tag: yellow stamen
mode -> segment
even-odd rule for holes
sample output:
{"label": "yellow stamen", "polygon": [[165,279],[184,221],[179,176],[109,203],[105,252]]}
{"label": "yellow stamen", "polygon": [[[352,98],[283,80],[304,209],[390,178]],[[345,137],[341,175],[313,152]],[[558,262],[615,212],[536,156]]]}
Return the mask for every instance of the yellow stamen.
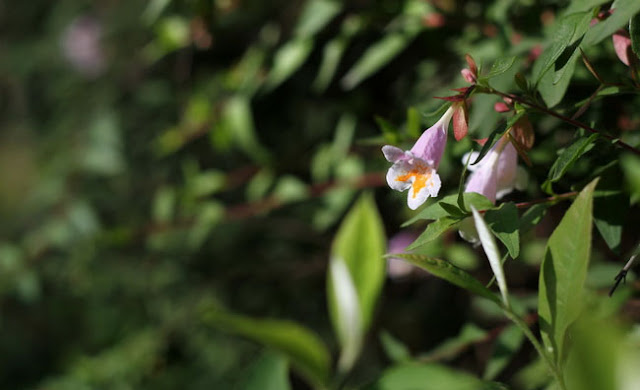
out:
{"label": "yellow stamen", "polygon": [[413,192],[412,197],[415,198],[422,188],[424,188],[428,182],[431,187],[434,184],[431,182],[432,170],[428,167],[420,164],[410,171],[403,175],[396,177],[396,181],[400,181],[405,182],[409,180],[413,177],[414,179],[412,186]]}

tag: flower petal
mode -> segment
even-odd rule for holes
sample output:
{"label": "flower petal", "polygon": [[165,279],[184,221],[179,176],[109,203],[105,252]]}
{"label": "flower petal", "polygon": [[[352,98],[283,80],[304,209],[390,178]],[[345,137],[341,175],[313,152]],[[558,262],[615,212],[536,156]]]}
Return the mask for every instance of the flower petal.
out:
{"label": "flower petal", "polygon": [[402,159],[405,155],[405,151],[397,147],[389,145],[386,145],[382,147],[382,151],[387,161],[394,163]]}
{"label": "flower petal", "polygon": [[517,151],[511,142],[508,142],[504,148],[498,160],[497,173],[497,186],[496,199],[499,199],[513,191],[516,182],[517,164]]}
{"label": "flower petal", "polygon": [[475,192],[485,196],[494,204],[496,200],[497,184],[498,183],[497,176],[497,171],[496,167],[499,155],[496,151],[491,151],[483,160],[487,160],[476,171],[471,174],[465,188],[465,192]]}
{"label": "flower petal", "polygon": [[440,119],[440,120],[431,127],[424,131],[420,138],[416,142],[410,151],[419,158],[430,163],[433,167],[437,168],[443,155],[446,144],[448,127],[454,112],[453,107],[450,107]]}
{"label": "flower petal", "polygon": [[410,209],[414,210],[421,206],[430,196],[434,197],[438,195],[441,185],[441,180],[435,170],[429,169],[429,170],[416,176],[412,186],[408,193],[408,205]]}
{"label": "flower petal", "polygon": [[411,170],[411,164],[405,161],[400,161],[393,164],[389,169],[386,176],[387,182],[390,188],[399,191],[404,191],[411,187],[413,181],[412,176],[408,175]]}

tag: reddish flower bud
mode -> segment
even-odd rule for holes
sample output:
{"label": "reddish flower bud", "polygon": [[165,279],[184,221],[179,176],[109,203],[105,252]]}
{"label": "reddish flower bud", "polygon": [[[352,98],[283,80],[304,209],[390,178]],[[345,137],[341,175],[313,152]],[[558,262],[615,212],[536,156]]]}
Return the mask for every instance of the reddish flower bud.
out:
{"label": "reddish flower bud", "polygon": [[510,111],[510,109],[508,105],[503,102],[498,102],[494,104],[494,110],[497,112],[502,113]]}
{"label": "reddish flower bud", "polygon": [[628,66],[630,65],[630,55],[634,55],[632,51],[631,44],[631,40],[628,32],[623,29],[619,29],[612,37],[614,48],[617,55],[621,62]]}

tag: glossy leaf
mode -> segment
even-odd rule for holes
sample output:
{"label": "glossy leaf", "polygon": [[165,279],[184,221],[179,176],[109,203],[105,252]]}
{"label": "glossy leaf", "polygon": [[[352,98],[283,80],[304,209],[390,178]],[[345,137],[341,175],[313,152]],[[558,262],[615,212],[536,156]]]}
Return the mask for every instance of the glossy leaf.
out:
{"label": "glossy leaf", "polygon": [[582,137],[578,139],[565,149],[558,157],[552,166],[549,171],[547,182],[550,183],[556,182],[561,179],[564,175],[575,163],[581,156],[593,147],[593,142],[598,138],[598,134],[593,134],[587,137]]}
{"label": "glossy leaf", "polygon": [[401,258],[418,267],[421,268],[434,275],[460,287],[468,290],[473,293],[491,300],[495,302],[499,302],[499,298],[482,284],[468,273],[446,261],[424,255],[412,254],[393,254],[393,257]]}
{"label": "glossy leaf", "polygon": [[505,246],[508,250],[510,256],[514,259],[518,257],[520,249],[518,212],[516,207],[513,203],[509,202],[501,204],[499,208],[491,210],[487,210],[484,215],[484,219],[491,230],[496,236]]}
{"label": "glossy leaf", "polygon": [[549,238],[540,272],[539,287],[538,312],[543,343],[558,366],[563,361],[565,350],[564,346],[566,332],[568,328],[579,316],[583,301],[583,287],[586,277],[591,248],[593,193],[598,180],[594,180],[582,190],[565,214],[560,223]]}
{"label": "glossy leaf", "polygon": [[318,336],[306,328],[296,323],[288,321],[267,319],[256,319],[226,312],[215,308],[211,308],[205,311],[202,316],[204,322],[209,325],[217,327],[225,331],[246,337],[282,353],[289,361],[292,366],[311,383],[318,386],[326,383],[329,374],[330,356],[325,346]]}
{"label": "glossy leaf", "polygon": [[[416,216],[406,222],[401,226],[407,226],[421,220],[436,220],[445,217],[452,216],[452,210],[459,210],[453,216],[460,217],[465,214],[458,205],[458,194],[452,194],[444,197],[437,202],[430,205],[421,210]],[[487,198],[480,194],[476,193],[463,193],[464,202],[466,206],[474,206],[480,210],[485,210],[493,208],[494,206]]]}

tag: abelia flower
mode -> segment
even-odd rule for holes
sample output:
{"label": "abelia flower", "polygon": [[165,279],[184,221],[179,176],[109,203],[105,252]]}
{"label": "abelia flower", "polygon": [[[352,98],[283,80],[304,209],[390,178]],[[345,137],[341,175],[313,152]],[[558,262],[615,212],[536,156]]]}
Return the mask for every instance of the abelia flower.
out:
{"label": "abelia flower", "polygon": [[[472,172],[466,184],[465,192],[475,192],[485,196],[493,203],[504,196],[513,191],[516,183],[517,163],[517,150],[505,135],[490,149],[482,160],[474,165],[469,165],[468,168]],[[474,152],[464,158],[464,162],[477,159],[478,152]]]}
{"label": "abelia flower", "polygon": [[413,211],[421,205],[431,196],[436,197],[441,187],[441,180],[436,171],[443,155],[446,144],[448,127],[455,109],[451,106],[436,123],[425,131],[410,150],[406,151],[391,145],[385,145],[382,149],[385,158],[394,164],[388,170],[386,178],[389,186],[393,189],[399,191],[409,190],[408,195],[408,205]]}

